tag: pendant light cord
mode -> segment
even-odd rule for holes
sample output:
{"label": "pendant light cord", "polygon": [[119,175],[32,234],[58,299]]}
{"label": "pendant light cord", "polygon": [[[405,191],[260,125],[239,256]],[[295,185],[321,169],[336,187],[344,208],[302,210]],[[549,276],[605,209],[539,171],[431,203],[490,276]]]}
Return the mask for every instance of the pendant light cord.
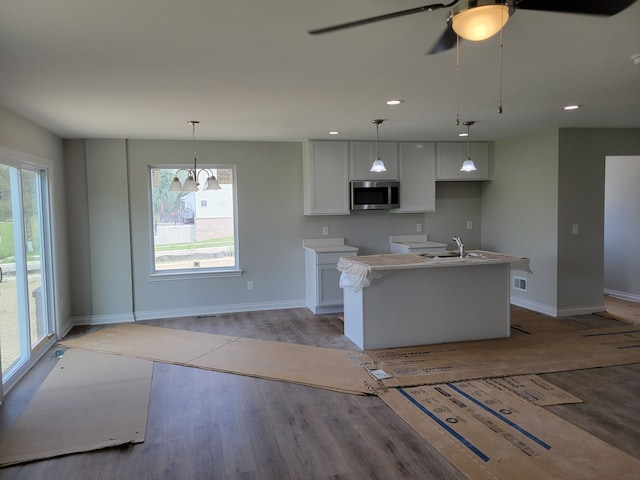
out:
{"label": "pendant light cord", "polygon": [[469,154],[469,145],[470,127],[471,122],[465,122],[467,126],[467,134],[466,155],[466,159],[469,159],[470,155]]}
{"label": "pendant light cord", "polygon": [[197,158],[195,144],[195,129],[196,125],[200,123],[199,121],[189,121],[189,122],[192,126],[192,135],[193,157],[193,176],[197,184]]}
{"label": "pendant light cord", "polygon": [[459,51],[460,37],[456,35],[456,115],[455,124],[457,127],[460,123],[459,115],[460,99],[460,68]]}
{"label": "pendant light cord", "polygon": [[[504,27],[500,31],[500,54],[499,59],[500,57],[499,86],[499,98],[498,113],[502,115],[503,109],[502,102],[503,80],[503,39]],[[504,17],[504,10],[501,15]]]}

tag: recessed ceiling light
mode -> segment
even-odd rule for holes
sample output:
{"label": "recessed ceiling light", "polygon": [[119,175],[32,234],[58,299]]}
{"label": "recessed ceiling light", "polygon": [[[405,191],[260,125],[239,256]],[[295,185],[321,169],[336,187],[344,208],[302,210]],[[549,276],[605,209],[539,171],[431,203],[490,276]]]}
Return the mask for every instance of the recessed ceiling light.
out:
{"label": "recessed ceiling light", "polygon": [[562,108],[565,110],[576,110],[582,107],[582,105],[573,104],[571,105],[567,105]]}
{"label": "recessed ceiling light", "polygon": [[396,99],[390,99],[392,100],[387,100],[386,103],[388,105],[392,105],[390,106],[396,105],[400,105],[398,104],[404,103],[404,100]]}
{"label": "recessed ceiling light", "polygon": [[338,131],[329,131],[329,133],[328,131],[329,135],[338,135],[342,132]]}

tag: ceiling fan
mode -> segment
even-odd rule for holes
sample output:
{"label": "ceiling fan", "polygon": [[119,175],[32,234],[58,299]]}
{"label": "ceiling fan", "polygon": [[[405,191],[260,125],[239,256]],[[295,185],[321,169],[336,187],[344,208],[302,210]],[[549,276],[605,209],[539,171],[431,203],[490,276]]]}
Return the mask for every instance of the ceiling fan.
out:
{"label": "ceiling fan", "polygon": [[612,16],[622,11],[635,2],[634,0],[479,0],[456,0],[446,4],[441,3],[422,6],[331,26],[312,30],[307,33],[314,35],[328,33],[421,12],[428,12],[441,9],[451,8],[447,21],[447,27],[438,40],[427,54],[433,54],[453,48],[456,44],[458,36],[468,40],[477,41],[486,39],[499,32],[506,23],[509,17],[517,10],[533,10],[566,13],[606,16]]}

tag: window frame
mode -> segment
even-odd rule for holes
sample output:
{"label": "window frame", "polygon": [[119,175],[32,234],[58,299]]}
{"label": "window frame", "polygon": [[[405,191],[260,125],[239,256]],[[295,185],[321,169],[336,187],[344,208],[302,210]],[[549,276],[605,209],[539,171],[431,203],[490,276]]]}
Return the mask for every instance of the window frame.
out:
{"label": "window frame", "polygon": [[159,270],[156,267],[156,254],[153,195],[153,170],[186,170],[183,164],[148,165],[148,214],[149,222],[150,270],[149,279],[154,280],[178,280],[185,277],[192,278],[233,277],[242,275],[240,264],[238,227],[238,183],[237,164],[218,164],[208,163],[206,164],[198,164],[198,170],[205,169],[230,169],[232,180],[233,230],[234,265],[218,267],[194,267]]}

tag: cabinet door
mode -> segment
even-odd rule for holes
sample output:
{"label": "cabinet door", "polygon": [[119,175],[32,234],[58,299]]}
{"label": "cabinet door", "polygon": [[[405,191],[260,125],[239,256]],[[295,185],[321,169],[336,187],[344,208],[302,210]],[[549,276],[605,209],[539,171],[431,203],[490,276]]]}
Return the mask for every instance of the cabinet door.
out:
{"label": "cabinet door", "polygon": [[337,269],[337,265],[317,265],[318,306],[328,306],[343,305],[343,292],[339,285],[339,283],[341,272]]}
{"label": "cabinet door", "polygon": [[399,143],[400,207],[391,211],[395,213],[411,213],[435,211],[435,189],[436,167],[436,148],[435,143]]}
{"label": "cabinet door", "polygon": [[376,142],[351,142],[350,159],[350,180],[398,180],[398,150],[397,143],[393,142],[380,142],[379,147],[380,157],[383,161],[388,171],[378,173],[370,171],[371,166],[377,155],[377,146]]}
{"label": "cabinet door", "polygon": [[476,166],[477,170],[473,172],[461,172],[460,168],[466,157],[466,142],[437,143],[437,180],[489,180],[489,147],[488,143],[474,142],[470,142],[469,147],[469,153]]}
{"label": "cabinet door", "polygon": [[345,215],[350,214],[349,195],[349,142],[317,141],[308,141],[305,147],[303,169],[304,193],[304,215]]}

